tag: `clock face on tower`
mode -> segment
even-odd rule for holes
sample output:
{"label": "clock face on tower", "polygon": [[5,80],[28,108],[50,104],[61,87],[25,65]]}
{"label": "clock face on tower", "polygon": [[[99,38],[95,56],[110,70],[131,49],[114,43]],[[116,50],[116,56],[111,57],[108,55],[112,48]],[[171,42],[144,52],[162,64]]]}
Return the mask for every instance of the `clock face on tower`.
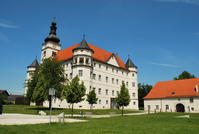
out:
{"label": "clock face on tower", "polygon": [[55,48],[56,48],[56,45],[53,44],[52,47]]}

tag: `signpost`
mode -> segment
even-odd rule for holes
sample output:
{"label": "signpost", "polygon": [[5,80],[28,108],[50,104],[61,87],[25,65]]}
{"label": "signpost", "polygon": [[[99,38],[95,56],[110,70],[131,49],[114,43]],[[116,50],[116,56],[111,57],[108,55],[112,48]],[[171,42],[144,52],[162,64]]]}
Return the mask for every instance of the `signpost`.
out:
{"label": "signpost", "polygon": [[55,97],[55,89],[54,88],[50,88],[49,90],[50,102],[48,103],[51,103],[50,112],[50,118],[49,125],[51,123],[51,119],[52,105],[52,99],[54,95]]}

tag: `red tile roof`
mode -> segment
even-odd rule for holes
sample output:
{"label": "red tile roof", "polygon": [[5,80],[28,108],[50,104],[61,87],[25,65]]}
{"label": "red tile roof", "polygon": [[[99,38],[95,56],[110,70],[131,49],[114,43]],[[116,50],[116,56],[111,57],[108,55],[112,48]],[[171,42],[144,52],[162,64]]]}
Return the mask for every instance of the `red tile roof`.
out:
{"label": "red tile roof", "polygon": [[199,96],[199,90],[197,93],[196,90],[196,84],[199,89],[199,78],[193,78],[193,79],[175,80],[169,81],[157,82],[155,86],[152,89],[147,95],[144,99],[150,99],[167,98],[171,98],[188,97],[192,97]]}
{"label": "red tile roof", "polygon": [[[92,56],[94,59],[105,63],[108,61],[111,56],[115,56],[119,65],[119,67],[124,68],[122,69],[127,69],[125,65],[121,59],[117,56],[112,53],[109,52],[95,46],[91,44],[88,44],[88,45],[94,52]],[[73,52],[71,51],[79,45],[79,44],[80,43],[76,44],[68,48],[61,50],[57,53],[56,58],[59,60],[67,60],[72,58],[73,56]]]}

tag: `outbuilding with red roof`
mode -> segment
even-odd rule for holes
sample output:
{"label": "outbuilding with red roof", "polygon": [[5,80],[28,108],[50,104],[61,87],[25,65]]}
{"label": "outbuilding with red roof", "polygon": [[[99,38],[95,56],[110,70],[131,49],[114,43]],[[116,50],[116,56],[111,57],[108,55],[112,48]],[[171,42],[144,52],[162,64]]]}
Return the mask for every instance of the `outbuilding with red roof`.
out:
{"label": "outbuilding with red roof", "polygon": [[144,106],[145,110],[152,111],[174,112],[199,112],[199,78],[191,78],[193,79],[189,79],[177,80],[167,81],[157,82],[150,92],[148,93],[146,97],[144,97]]}

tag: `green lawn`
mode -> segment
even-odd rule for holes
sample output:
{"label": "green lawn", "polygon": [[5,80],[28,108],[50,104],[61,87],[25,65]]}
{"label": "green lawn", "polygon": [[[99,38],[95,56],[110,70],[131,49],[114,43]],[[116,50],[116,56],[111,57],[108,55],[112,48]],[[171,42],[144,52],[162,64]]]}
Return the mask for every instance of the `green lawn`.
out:
{"label": "green lawn", "polygon": [[50,125],[48,124],[29,125],[13,126],[0,126],[0,134],[55,134],[53,133],[60,134],[198,134],[199,130],[199,114],[191,114],[191,118],[187,119],[183,118],[175,118],[175,116],[180,115],[182,115],[182,113],[159,113],[157,114],[145,115],[135,116],[113,117],[109,118],[93,119],[87,119],[90,121],[83,123],[67,123],[63,124],[55,123]]}
{"label": "green lawn", "polygon": [[[38,108],[34,106],[20,105],[5,105],[3,110],[3,113],[15,113],[32,114],[37,114]],[[84,112],[92,112],[92,114],[100,115],[104,114],[108,114],[113,113],[120,114],[121,112],[120,110],[108,109],[95,109],[91,110],[87,109],[89,110],[81,110]],[[52,110],[52,114],[58,114],[64,112],[66,114],[71,114],[71,109],[59,109],[57,108]],[[48,108],[42,107],[40,107],[39,110],[43,110],[44,111],[48,114],[49,114],[49,112]],[[141,111],[125,110],[124,113],[128,113],[139,112]],[[81,109],[80,111],[79,109],[74,109],[74,114],[80,114]]]}

